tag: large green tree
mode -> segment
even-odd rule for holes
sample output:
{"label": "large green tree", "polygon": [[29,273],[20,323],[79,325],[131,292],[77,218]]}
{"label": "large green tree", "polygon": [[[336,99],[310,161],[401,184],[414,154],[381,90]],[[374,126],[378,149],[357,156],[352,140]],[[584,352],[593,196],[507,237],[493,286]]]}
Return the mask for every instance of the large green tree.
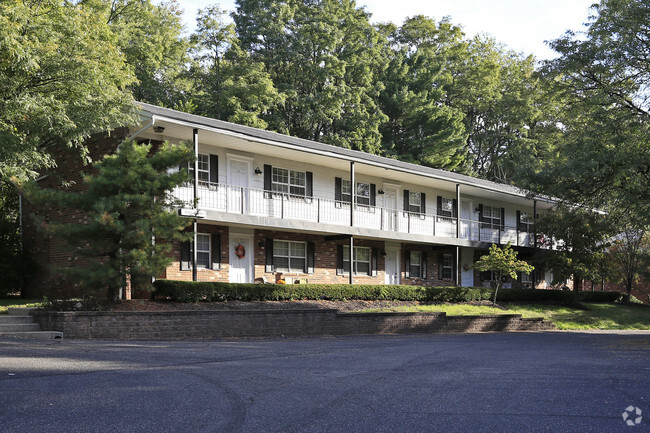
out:
{"label": "large green tree", "polygon": [[79,192],[39,189],[33,182],[26,190],[28,198],[37,205],[72,209],[84,212],[86,222],[81,224],[77,222],[52,220],[42,222],[48,233],[62,239],[81,256],[90,260],[85,266],[75,266],[58,270],[72,283],[81,285],[89,291],[99,294],[105,291],[108,300],[117,299],[120,287],[125,287],[128,275],[132,282],[142,282],[162,272],[171,261],[170,253],[173,241],[185,239],[182,230],[189,222],[169,209],[177,202],[170,193],[173,188],[187,181],[187,170],[172,170],[180,165],[185,166],[194,158],[189,146],[165,143],[153,152],[151,145],[125,141],[120,146],[116,153],[108,155],[96,164],[97,174],[83,176],[85,191]]}
{"label": "large green tree", "polygon": [[385,117],[375,102],[382,85],[377,79],[377,72],[382,66],[380,35],[369,22],[369,14],[352,0],[318,0],[303,2],[288,0],[237,0],[237,10],[233,14],[237,34],[243,49],[250,54],[253,60],[262,63],[284,102],[270,109],[263,119],[268,122],[269,129],[299,137],[375,153],[381,152],[381,136],[379,128]]}
{"label": "large green tree", "polygon": [[268,114],[269,110],[276,107],[282,100],[263,64],[252,59],[250,55],[242,49],[235,33],[234,24],[228,22],[226,12],[215,5],[200,10],[197,19],[197,28],[191,39],[194,45],[192,56],[195,61],[189,73],[192,78],[192,100],[196,105],[196,113],[206,116],[265,129],[268,125],[262,116]]}
{"label": "large green tree", "polygon": [[91,7],[53,0],[30,2],[10,0],[0,2],[0,102],[0,177],[4,179],[34,177],[41,167],[52,166],[55,162],[50,155],[52,148],[59,146],[78,147],[83,150],[83,141],[92,133],[109,130],[133,121],[135,113],[133,99],[128,87],[134,83],[134,77],[123,56],[117,48],[115,36],[105,20],[98,19]]}
{"label": "large green tree", "polygon": [[466,137],[463,112],[445,103],[447,96],[445,87],[449,84],[449,76],[445,66],[467,49],[460,30],[445,20],[439,23],[427,17],[417,16],[407,19],[399,29],[393,25],[379,25],[380,31],[386,35],[388,42],[385,47],[388,66],[382,73],[381,78],[384,84],[379,100],[381,109],[389,118],[382,126],[382,144],[387,154],[406,161],[452,170],[461,166],[464,161],[463,149]]}
{"label": "large green tree", "polygon": [[622,213],[626,220],[637,219],[637,227],[647,226],[650,221],[650,66],[648,59],[650,40],[647,24],[650,20],[650,5],[647,0],[603,0],[593,8],[594,13],[583,35],[569,33],[552,43],[552,47],[560,54],[559,58],[547,64],[543,72],[565,107],[559,114],[557,124],[559,131],[552,156],[544,161],[529,178],[529,186],[572,201],[606,209],[611,213]]}

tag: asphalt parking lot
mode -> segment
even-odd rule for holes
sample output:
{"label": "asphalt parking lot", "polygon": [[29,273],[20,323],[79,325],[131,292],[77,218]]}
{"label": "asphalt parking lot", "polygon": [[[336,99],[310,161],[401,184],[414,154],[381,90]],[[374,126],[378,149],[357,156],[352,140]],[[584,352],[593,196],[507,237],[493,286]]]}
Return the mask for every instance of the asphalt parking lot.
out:
{"label": "asphalt parking lot", "polygon": [[511,333],[507,334],[485,334],[347,337],[164,342],[50,341],[0,339],[0,432],[429,432],[623,432],[650,431],[650,334]]}

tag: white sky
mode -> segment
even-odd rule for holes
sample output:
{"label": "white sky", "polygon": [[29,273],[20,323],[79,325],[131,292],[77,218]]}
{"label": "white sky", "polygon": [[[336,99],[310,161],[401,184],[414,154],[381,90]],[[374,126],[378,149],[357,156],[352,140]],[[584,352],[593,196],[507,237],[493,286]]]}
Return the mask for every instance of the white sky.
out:
{"label": "white sky", "polygon": [[[447,16],[451,16],[451,22],[462,27],[467,36],[471,37],[478,33],[487,33],[513,50],[527,54],[534,54],[538,60],[553,58],[555,54],[544,42],[561,36],[566,30],[581,31],[590,13],[589,7],[598,0],[426,0],[357,0],[358,6],[365,6],[366,10],[372,14],[371,21],[376,22],[391,21],[396,24],[401,24],[406,17],[422,14],[431,17],[438,21]],[[193,29],[197,10],[215,2],[208,0],[177,0],[180,5],[185,11],[184,20],[188,31]],[[234,10],[234,0],[223,0],[218,2],[223,9]]]}

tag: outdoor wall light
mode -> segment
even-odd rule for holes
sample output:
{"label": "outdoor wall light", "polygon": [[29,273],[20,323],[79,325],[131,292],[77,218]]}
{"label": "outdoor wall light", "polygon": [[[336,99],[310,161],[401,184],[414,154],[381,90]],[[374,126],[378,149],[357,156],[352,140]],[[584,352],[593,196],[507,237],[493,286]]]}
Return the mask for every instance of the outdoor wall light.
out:
{"label": "outdoor wall light", "polygon": [[262,174],[262,169],[261,171],[260,167],[256,167],[254,173],[255,171],[255,174],[259,176],[260,175]]}
{"label": "outdoor wall light", "polygon": [[155,133],[159,133],[160,134],[164,132],[165,131],[165,127],[159,126],[154,126],[153,129]]}
{"label": "outdoor wall light", "polygon": [[380,254],[381,254],[382,257],[385,257],[387,254],[385,250],[382,250]]}
{"label": "outdoor wall light", "polygon": [[260,240],[258,244],[258,246],[262,249],[266,248],[265,247],[265,242],[262,240]]}
{"label": "outdoor wall light", "polygon": [[376,192],[381,195],[385,194],[384,193],[384,190],[381,188]]}

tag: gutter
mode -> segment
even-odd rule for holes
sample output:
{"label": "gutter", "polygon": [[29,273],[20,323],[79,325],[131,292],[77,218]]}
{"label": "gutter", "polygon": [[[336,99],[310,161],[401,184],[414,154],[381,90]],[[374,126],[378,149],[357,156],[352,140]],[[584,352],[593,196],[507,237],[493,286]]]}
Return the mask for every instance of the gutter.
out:
{"label": "gutter", "polygon": [[[358,162],[365,165],[372,166],[380,168],[393,170],[404,173],[414,174],[428,178],[481,189],[497,193],[525,199],[537,200],[553,204],[558,202],[559,200],[547,197],[534,195],[529,197],[525,192],[507,192],[497,187],[491,187],[483,185],[478,185],[466,180],[461,180],[433,174],[414,172],[404,167],[399,167],[375,161],[369,161],[363,158],[338,154],[320,150],[305,148],[275,140],[271,140],[263,138],[253,137],[244,133],[229,131],[224,129],[176,119],[169,117],[151,114],[152,121],[152,125],[157,121],[163,121],[190,128],[196,128],[198,125],[201,129],[245,140],[250,142],[266,144],[287,149],[299,151],[341,160]],[[500,187],[515,188],[509,185],[499,185]],[[149,112],[143,109],[143,113],[149,113]]]}

